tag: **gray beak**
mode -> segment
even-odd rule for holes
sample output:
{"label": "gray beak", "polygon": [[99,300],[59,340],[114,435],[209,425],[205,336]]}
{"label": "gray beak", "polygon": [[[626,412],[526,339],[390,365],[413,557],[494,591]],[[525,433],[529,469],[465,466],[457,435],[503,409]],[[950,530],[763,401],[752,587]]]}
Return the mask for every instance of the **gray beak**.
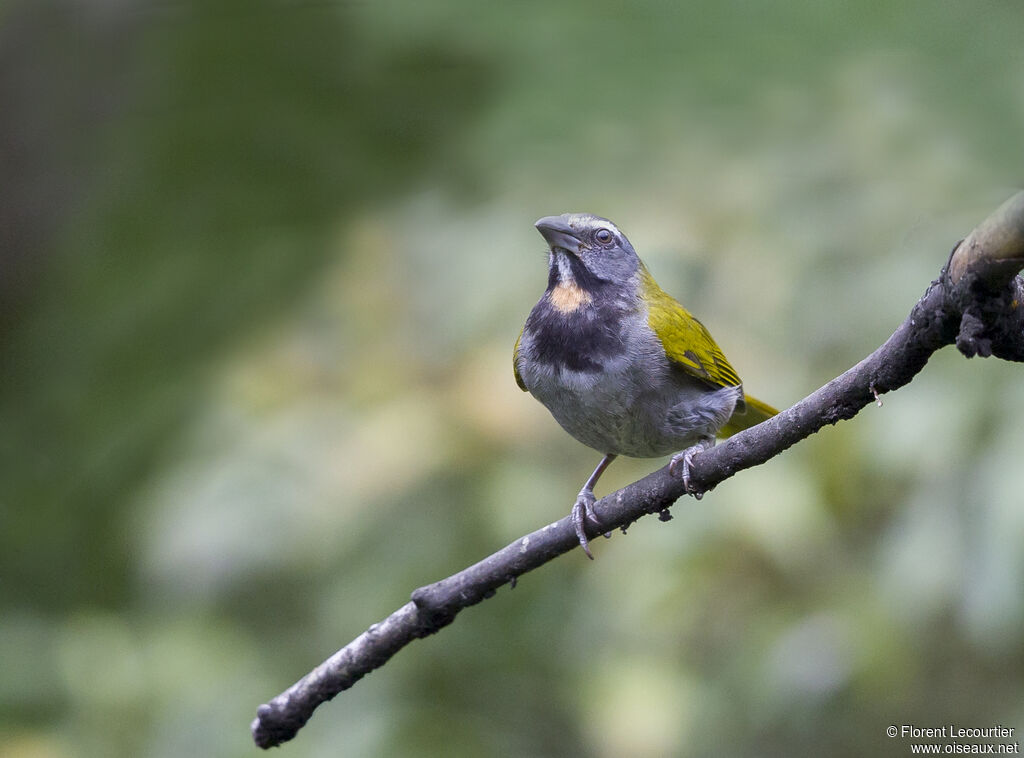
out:
{"label": "gray beak", "polygon": [[581,240],[569,225],[565,216],[546,216],[535,222],[535,226],[552,249],[560,248],[577,255],[580,253]]}

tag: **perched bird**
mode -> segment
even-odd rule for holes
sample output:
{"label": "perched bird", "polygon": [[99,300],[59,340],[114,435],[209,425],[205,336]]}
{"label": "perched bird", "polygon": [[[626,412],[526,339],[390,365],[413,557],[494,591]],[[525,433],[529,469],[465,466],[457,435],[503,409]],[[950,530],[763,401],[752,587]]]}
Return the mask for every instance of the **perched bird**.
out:
{"label": "perched bird", "polygon": [[515,345],[513,360],[516,383],[540,401],[571,436],[605,455],[579,493],[571,513],[580,544],[590,558],[584,520],[601,527],[594,511],[594,486],[606,467],[619,455],[644,458],[674,454],[669,467],[673,475],[681,475],[688,491],[699,497],[689,484],[689,466],[693,455],[714,445],[716,436],[726,437],[775,415],[775,409],[744,394],[741,381],[706,328],[679,303],[660,288],[623,234],[611,221],[590,214],[566,214],[541,218],[534,224],[550,247],[548,287],[529,315]]}

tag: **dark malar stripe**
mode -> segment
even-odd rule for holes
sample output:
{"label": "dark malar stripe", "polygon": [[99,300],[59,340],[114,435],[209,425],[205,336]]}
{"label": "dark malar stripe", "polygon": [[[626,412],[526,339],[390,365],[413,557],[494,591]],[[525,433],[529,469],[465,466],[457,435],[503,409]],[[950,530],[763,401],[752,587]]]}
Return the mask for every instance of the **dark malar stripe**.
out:
{"label": "dark malar stripe", "polygon": [[596,295],[602,290],[608,287],[612,282],[597,276],[585,266],[581,259],[574,255],[568,256],[573,277],[577,285],[584,290],[592,294]]}
{"label": "dark malar stripe", "polygon": [[[589,270],[577,256],[559,251],[556,256],[564,256],[569,262],[572,280],[582,289],[591,294],[596,294],[601,290],[607,288],[611,283],[610,281],[599,277]],[[548,291],[554,288],[561,282],[560,267],[557,262],[549,267],[549,276],[547,286]]]}

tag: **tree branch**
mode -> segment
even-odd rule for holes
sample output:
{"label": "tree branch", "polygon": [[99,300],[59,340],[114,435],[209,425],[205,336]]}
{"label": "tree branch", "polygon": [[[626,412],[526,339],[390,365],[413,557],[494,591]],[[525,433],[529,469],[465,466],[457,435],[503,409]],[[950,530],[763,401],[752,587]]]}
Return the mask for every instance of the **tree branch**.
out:
{"label": "tree branch", "polygon": [[[880,395],[908,384],[937,349],[953,343],[968,357],[993,355],[1016,362],[1024,359],[1024,286],[1016,274],[1024,265],[1024,192],[1016,193],[955,247],[946,266],[891,337],[872,354],[795,405],[763,423],[738,434],[693,458],[690,482],[704,492],[742,470],[759,465],[828,424],[852,417]],[[432,634],[452,622],[459,611],[492,596],[504,584],[514,584],[517,577],[579,546],[572,523],[568,516],[519,539],[481,561],[445,579],[413,591],[411,601],[355,639],[283,693],[258,708],[251,730],[258,747],[271,747],[293,738],[317,707],[385,663],[412,640]],[[625,528],[646,514],[657,513],[669,519],[667,509],[686,492],[682,482],[669,474],[667,466],[600,500],[594,507],[605,529]],[[597,537],[596,530],[588,524],[588,536]]]}

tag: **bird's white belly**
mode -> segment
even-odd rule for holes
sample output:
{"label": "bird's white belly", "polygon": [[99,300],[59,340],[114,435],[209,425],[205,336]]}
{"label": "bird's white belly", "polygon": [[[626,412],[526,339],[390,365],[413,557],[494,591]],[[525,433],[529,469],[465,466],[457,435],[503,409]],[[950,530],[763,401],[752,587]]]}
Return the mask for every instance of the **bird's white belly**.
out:
{"label": "bird's white belly", "polygon": [[[738,388],[727,388],[729,397],[721,396],[697,380],[680,382],[676,377],[670,377],[667,365],[653,372],[639,371],[634,365],[606,366],[602,372],[580,372],[549,367],[533,372],[527,381],[531,393],[546,406],[562,427],[579,441],[603,453],[612,453],[635,457],[656,457],[680,450],[715,432],[731,413],[739,392]],[[709,425],[709,412],[714,419]]]}

